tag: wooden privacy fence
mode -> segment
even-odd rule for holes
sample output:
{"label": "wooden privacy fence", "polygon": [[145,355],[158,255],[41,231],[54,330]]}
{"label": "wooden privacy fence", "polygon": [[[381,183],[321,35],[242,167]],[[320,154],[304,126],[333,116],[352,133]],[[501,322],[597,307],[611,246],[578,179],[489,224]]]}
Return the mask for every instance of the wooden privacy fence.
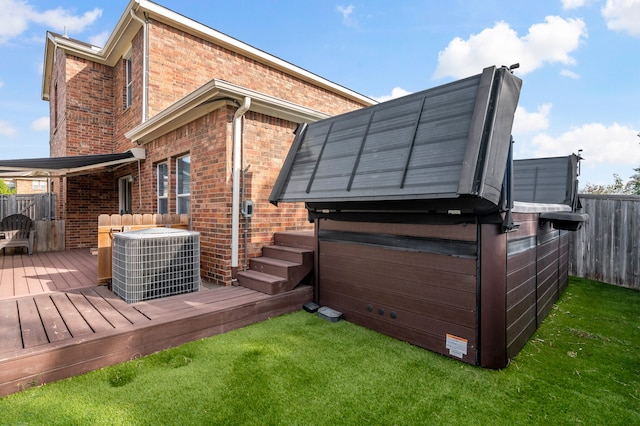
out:
{"label": "wooden privacy fence", "polygon": [[55,220],[55,215],[56,195],[53,193],[45,193],[43,194],[0,194],[0,219],[13,214],[23,214],[35,221],[46,220]]}
{"label": "wooden privacy fence", "polygon": [[112,276],[112,253],[111,246],[114,233],[130,231],[141,229],[157,227],[164,227],[188,229],[189,225],[189,219],[188,215],[167,214],[163,215],[157,214],[136,214],[132,215],[128,214],[122,215],[117,214],[111,215],[103,214],[98,217],[98,282],[104,283],[110,280]]}
{"label": "wooden privacy fence", "polygon": [[581,230],[571,233],[570,274],[575,276],[587,278],[625,287],[640,289],[640,196],[626,196],[581,194],[580,198],[583,208],[583,212],[588,213],[590,217]]}
{"label": "wooden privacy fence", "polygon": [[35,243],[34,252],[41,252],[61,251],[65,249],[65,220],[37,220],[35,223]]}

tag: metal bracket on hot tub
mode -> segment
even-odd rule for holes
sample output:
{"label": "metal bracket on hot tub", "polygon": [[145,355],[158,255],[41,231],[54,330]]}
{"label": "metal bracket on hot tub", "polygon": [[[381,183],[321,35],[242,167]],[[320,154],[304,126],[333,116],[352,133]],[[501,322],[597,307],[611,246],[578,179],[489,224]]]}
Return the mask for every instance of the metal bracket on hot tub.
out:
{"label": "metal bracket on hot tub", "polygon": [[504,233],[513,232],[518,230],[520,226],[520,224],[515,224],[512,219],[511,210],[507,210],[502,224],[502,233]]}
{"label": "metal bracket on hot tub", "polygon": [[550,221],[554,229],[574,231],[581,229],[583,223],[589,219],[589,215],[585,213],[571,212],[546,212],[540,214],[539,219],[540,226],[541,226]]}

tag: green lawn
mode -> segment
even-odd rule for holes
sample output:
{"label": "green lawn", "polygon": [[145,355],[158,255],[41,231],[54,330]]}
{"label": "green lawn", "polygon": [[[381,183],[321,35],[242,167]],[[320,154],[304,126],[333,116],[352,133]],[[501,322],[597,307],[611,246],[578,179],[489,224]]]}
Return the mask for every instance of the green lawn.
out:
{"label": "green lawn", "polygon": [[533,338],[507,368],[499,371],[485,370],[458,362],[343,321],[332,324],[302,311],[112,367],[26,391],[0,399],[0,424],[182,424],[354,425],[477,424],[640,424],[640,292],[573,278],[567,290]]}

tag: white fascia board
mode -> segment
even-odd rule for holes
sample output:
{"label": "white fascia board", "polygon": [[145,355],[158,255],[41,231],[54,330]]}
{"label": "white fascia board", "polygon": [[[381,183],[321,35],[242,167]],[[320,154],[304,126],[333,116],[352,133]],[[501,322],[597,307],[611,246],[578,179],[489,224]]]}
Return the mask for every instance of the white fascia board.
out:
{"label": "white fascia board", "polygon": [[[113,66],[131,45],[131,41],[142,25],[130,16],[132,10],[139,18],[144,19],[144,14],[188,33],[222,46],[247,57],[301,79],[314,85],[321,87],[366,106],[377,104],[375,100],[328,80],[297,66],[204,25],[152,2],[147,0],[131,0],[103,48],[92,46],[64,37],[50,34],[45,49],[45,58],[43,79],[50,77],[53,66],[55,48],[61,48],[77,56],[102,64]],[[49,80],[44,80],[42,98],[48,101],[49,91]]]}
{"label": "white fascia board", "polygon": [[157,138],[225,105],[239,106],[245,97],[251,98],[251,111],[297,123],[307,122],[313,122],[330,117],[330,115],[278,98],[249,89],[227,82],[214,79],[199,88],[148,120],[125,133],[125,137],[139,144],[143,144]]}
{"label": "white fascia board", "polygon": [[313,84],[326,89],[367,106],[379,103],[368,97],[326,79],[236,39],[152,2],[145,0],[135,0],[139,5],[138,10],[142,9],[160,21],[206,40],[212,40],[214,44],[220,45],[233,51],[279,70]]}

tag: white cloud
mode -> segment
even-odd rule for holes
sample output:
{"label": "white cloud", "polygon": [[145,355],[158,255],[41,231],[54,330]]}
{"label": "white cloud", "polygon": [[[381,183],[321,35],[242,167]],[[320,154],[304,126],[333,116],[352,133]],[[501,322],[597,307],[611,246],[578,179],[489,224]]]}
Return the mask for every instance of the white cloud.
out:
{"label": "white cloud", "polygon": [[1,79],[0,82],[0,88],[4,87],[4,83]]}
{"label": "white cloud", "polygon": [[372,97],[379,102],[383,102],[411,94],[413,92],[410,92],[406,90],[399,87],[394,87],[389,95],[383,95],[379,97]]}
{"label": "white cloud", "polygon": [[570,70],[564,69],[560,71],[560,75],[566,77],[573,79],[579,79],[580,77],[580,75]]}
{"label": "white cloud", "polygon": [[31,123],[31,129],[37,131],[43,131],[41,132],[47,131],[47,133],[50,129],[50,124],[49,117],[47,116],[46,116],[38,118]]}
{"label": "white cloud", "polygon": [[602,8],[601,12],[610,30],[625,32],[633,36],[640,36],[640,0],[607,0],[606,5]]}
{"label": "white cloud", "polygon": [[542,157],[564,155],[568,152],[573,152],[577,153],[579,149],[583,149],[583,155],[588,161],[590,165],[597,164],[612,164],[637,166],[640,162],[640,147],[637,136],[638,131],[626,126],[615,123],[609,126],[599,123],[589,123],[561,134],[555,138],[545,133],[535,136],[532,140],[532,144],[536,157]]}
{"label": "white cloud", "polygon": [[17,134],[17,130],[11,125],[11,123],[1,120],[0,121],[0,136],[11,137]]}
{"label": "white cloud", "polygon": [[89,37],[89,43],[93,45],[94,46],[104,47],[105,44],[110,34],[110,32],[109,31],[105,31],[100,33],[93,36]]}
{"label": "white cloud", "polygon": [[537,132],[547,129],[549,126],[549,115],[552,107],[552,103],[546,103],[540,106],[539,105],[537,112],[528,112],[524,107],[520,106],[517,107],[514,118],[514,122],[512,132],[515,137],[528,133]]}
{"label": "white cloud", "polygon": [[342,16],[344,24],[349,27],[357,27],[358,23],[356,19],[352,16],[356,6],[350,4],[350,5],[346,6],[340,5],[335,8]]}
{"label": "white cloud", "polygon": [[585,5],[585,0],[561,0],[562,5],[563,9],[567,10],[570,9],[574,9],[579,8]]}
{"label": "white cloud", "polygon": [[530,27],[527,35],[520,37],[506,22],[497,22],[494,27],[486,29],[477,34],[472,34],[466,41],[458,37],[452,40],[447,47],[438,53],[438,64],[434,77],[439,78],[449,77],[460,78],[475,74],[485,67],[493,65],[510,65],[516,63],[521,63],[517,73],[523,75],[533,71],[547,63],[560,63],[568,65],[576,62],[569,54],[577,49],[583,39],[587,37],[586,25],[582,19],[565,19],[555,16],[547,16],[544,23],[535,24]]}
{"label": "white cloud", "polygon": [[55,31],[62,32],[66,28],[68,32],[82,32],[89,25],[96,21],[102,14],[102,9],[96,8],[81,15],[74,15],[72,11],[59,8],[46,10],[43,12],[39,12],[31,5],[27,1],[21,0],[0,0],[0,10],[2,10],[2,14],[0,14],[0,43],[6,43],[11,39],[20,35],[33,23],[45,26]]}

